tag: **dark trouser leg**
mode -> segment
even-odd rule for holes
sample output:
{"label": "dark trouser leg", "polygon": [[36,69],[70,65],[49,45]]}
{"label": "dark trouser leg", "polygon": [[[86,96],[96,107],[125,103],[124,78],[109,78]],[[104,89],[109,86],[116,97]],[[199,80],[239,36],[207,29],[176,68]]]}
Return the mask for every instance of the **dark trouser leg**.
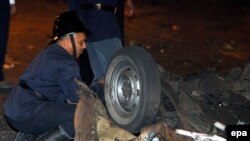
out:
{"label": "dark trouser leg", "polygon": [[119,0],[118,3],[118,13],[116,14],[117,16],[117,22],[119,26],[121,33],[122,36],[121,39],[122,44],[124,45],[124,12],[125,0]]}
{"label": "dark trouser leg", "polygon": [[8,37],[9,31],[10,15],[10,7],[9,2],[8,0],[4,0],[0,6],[1,7],[0,14],[0,20],[1,18],[0,23],[0,81],[4,80],[3,67],[5,59],[5,55],[7,47]]}
{"label": "dark trouser leg", "polygon": [[18,121],[12,120],[7,117],[8,122],[15,128],[20,131],[26,133],[37,135],[43,134],[44,133],[59,126],[60,125],[70,137],[74,137],[75,133],[74,128],[74,115],[76,107],[76,105],[72,104],[67,104],[48,102],[44,102],[39,109],[35,112],[33,116],[26,120],[22,121]]}
{"label": "dark trouser leg", "polygon": [[85,51],[81,54],[79,60],[80,58],[79,64],[80,68],[80,72],[82,80],[89,86],[89,84],[90,86],[93,79],[94,75],[91,68],[89,60],[89,58],[87,50],[83,50]]}
{"label": "dark trouser leg", "polygon": [[104,91],[104,86],[103,85],[98,83],[98,82],[94,83],[93,83],[90,88],[92,89],[90,90],[92,90],[97,94],[99,99],[104,103],[105,102]]}

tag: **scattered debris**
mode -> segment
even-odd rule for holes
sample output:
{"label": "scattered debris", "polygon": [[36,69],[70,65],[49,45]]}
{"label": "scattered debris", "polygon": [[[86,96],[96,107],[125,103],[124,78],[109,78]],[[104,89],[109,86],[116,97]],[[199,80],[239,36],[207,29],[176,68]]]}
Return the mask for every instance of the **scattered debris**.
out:
{"label": "scattered debris", "polygon": [[180,29],[179,28],[178,26],[174,24],[173,26],[172,24],[172,30],[176,31]]}
{"label": "scattered debris", "polygon": [[3,68],[7,70],[15,67],[15,65],[13,64],[9,64],[5,63],[3,67]]}
{"label": "scattered debris", "polygon": [[224,43],[223,49],[227,51],[231,51],[235,50],[235,48],[232,44],[228,43],[226,43],[225,45]]}
{"label": "scattered debris", "polygon": [[5,56],[5,62],[3,68],[7,70],[10,69],[14,68],[16,65],[20,63],[21,62],[19,62],[15,60],[7,54]]}
{"label": "scattered debris", "polygon": [[226,141],[226,139],[222,137],[216,135],[212,135],[203,133],[192,132],[180,129],[178,129],[176,130],[176,134],[177,134],[189,137],[194,139],[194,141]]}
{"label": "scattered debris", "polygon": [[27,49],[31,50],[35,48],[34,47],[33,45],[29,45],[28,44]]}

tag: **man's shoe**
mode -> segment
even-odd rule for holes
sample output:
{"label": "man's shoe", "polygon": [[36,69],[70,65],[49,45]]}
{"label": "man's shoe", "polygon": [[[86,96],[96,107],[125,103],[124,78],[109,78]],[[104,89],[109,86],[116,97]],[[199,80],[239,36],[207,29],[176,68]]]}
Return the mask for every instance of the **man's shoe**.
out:
{"label": "man's shoe", "polygon": [[10,82],[5,80],[1,80],[3,81],[0,81],[0,89],[9,89],[13,87],[13,84]]}
{"label": "man's shoe", "polygon": [[59,126],[55,128],[50,130],[43,134],[38,137],[35,141],[70,141],[72,139],[64,129],[59,125]]}

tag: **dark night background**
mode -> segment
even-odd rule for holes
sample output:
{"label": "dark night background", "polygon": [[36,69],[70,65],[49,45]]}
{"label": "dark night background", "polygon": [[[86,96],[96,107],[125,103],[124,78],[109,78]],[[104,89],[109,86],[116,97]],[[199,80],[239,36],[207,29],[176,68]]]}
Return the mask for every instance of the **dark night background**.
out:
{"label": "dark night background", "polygon": [[[145,47],[152,55],[158,64],[162,65],[166,70],[181,75],[185,75],[210,69],[216,70],[219,74],[224,75],[230,72],[231,68],[238,66],[243,66],[249,61],[250,55],[250,0],[134,0],[135,10],[135,17],[125,19],[125,44],[130,45],[135,44]],[[17,12],[11,19],[10,35],[9,40],[7,63],[12,64],[12,68],[6,68],[5,72],[7,79],[14,83],[18,82],[18,78],[38,52],[45,47],[51,33],[53,20],[61,12],[67,10],[67,6],[65,0],[16,0]],[[1,107],[0,128],[0,141],[12,141],[16,133],[8,127],[3,119]],[[9,94],[5,91],[0,91],[0,104],[2,107],[5,97]]]}

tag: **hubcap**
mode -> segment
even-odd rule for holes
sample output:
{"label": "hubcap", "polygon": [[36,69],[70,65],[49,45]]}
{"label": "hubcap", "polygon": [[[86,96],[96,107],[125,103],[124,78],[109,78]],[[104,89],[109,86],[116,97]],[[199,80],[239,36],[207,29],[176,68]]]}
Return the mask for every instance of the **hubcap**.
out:
{"label": "hubcap", "polygon": [[121,62],[123,63],[118,64],[114,71],[112,75],[111,82],[111,95],[112,103],[116,109],[117,113],[121,116],[125,117],[129,117],[134,114],[132,113],[137,112],[137,110],[139,105],[140,97],[140,81],[138,75],[138,74],[132,65],[126,62]]}

